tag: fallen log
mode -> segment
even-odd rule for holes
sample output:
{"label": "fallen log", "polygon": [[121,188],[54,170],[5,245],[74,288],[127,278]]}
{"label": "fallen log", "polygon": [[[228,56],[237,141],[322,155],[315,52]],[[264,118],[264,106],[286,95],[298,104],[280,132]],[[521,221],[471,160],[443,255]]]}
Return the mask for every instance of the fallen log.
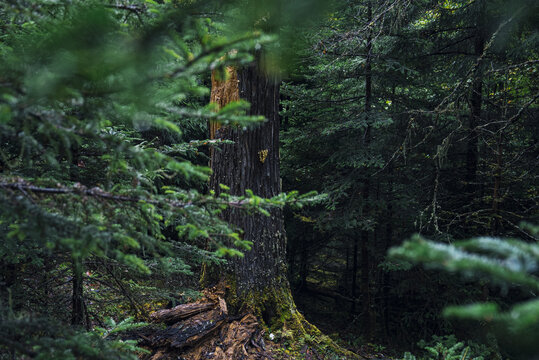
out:
{"label": "fallen log", "polygon": [[164,329],[156,332],[152,337],[152,347],[156,347],[160,348],[165,347],[176,349],[192,346],[199,342],[222,325],[227,317],[228,311],[225,301],[220,297],[216,303],[197,303],[181,305],[165,312],[161,311],[151,315],[159,314],[154,316],[154,320],[166,322],[172,321],[172,319],[183,319]]}
{"label": "fallen log", "polygon": [[149,316],[153,323],[146,327],[138,329],[122,336],[122,338],[139,339],[139,345],[151,352],[141,358],[148,360],[170,360],[183,359],[196,360],[200,359],[227,360],[237,359],[252,360],[271,358],[263,338],[264,331],[259,328],[259,323],[253,314],[244,314],[240,316],[228,316],[227,305],[220,292],[207,292],[204,298],[194,303],[179,305],[172,309],[166,309],[157,311]]}
{"label": "fallen log", "polygon": [[150,318],[152,322],[160,323],[164,323],[168,325],[171,325],[181,320],[183,320],[198,314],[204,312],[214,309],[217,305],[216,303],[205,301],[207,302],[198,302],[179,305],[171,309],[165,309],[157,311],[151,314]]}
{"label": "fallen log", "polygon": [[156,348],[164,348],[181,349],[187,347],[193,346],[205,338],[214,331],[218,330],[225,321],[227,315],[216,309],[211,311],[198,314],[188,319],[179,322],[163,330],[156,332],[152,337],[152,347]]}

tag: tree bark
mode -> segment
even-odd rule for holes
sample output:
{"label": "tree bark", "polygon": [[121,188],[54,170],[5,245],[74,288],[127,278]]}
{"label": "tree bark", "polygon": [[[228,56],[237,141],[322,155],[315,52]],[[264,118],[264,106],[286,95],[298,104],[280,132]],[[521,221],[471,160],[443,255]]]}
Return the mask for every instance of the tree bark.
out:
{"label": "tree bark", "polygon": [[477,6],[479,7],[478,11],[474,43],[474,53],[477,58],[476,68],[473,74],[471,89],[470,100],[469,134],[467,146],[465,186],[468,204],[471,204],[474,200],[477,187],[476,182],[479,155],[478,144],[478,136],[477,127],[480,123],[482,103],[483,74],[482,57],[484,49],[486,36],[485,35],[485,5],[483,0],[479,0]]}
{"label": "tree bark", "polygon": [[82,265],[80,259],[73,259],[72,268],[73,272],[72,287],[72,312],[71,325],[82,325],[84,320],[84,308],[83,285],[83,270]]}
{"label": "tree bark", "polygon": [[[393,204],[392,200],[394,191],[393,184],[393,164],[389,163],[388,176],[389,181],[388,186],[388,192],[389,196],[387,200],[387,212],[385,242],[384,247],[386,254],[393,241]],[[387,269],[383,271],[382,284],[383,310],[384,336],[387,342],[389,339],[390,330],[389,326],[389,312],[390,304],[389,300],[390,292],[389,293],[390,285],[390,273]]]}
{"label": "tree bark", "polygon": [[492,208],[493,218],[491,226],[491,232],[493,236],[499,236],[500,228],[500,211],[499,207],[500,203],[500,195],[502,175],[502,170],[503,166],[502,162],[503,152],[503,131],[500,131],[498,137],[497,141],[496,154],[496,163],[494,179],[494,185],[492,201]]}
{"label": "tree bark", "polygon": [[352,299],[354,300],[351,305],[351,314],[354,315],[356,311],[357,284],[357,279],[358,257],[358,246],[359,240],[357,236],[354,239],[353,249],[353,253],[352,278],[351,289]]}
{"label": "tree bark", "polygon": [[[362,292],[362,304],[361,304],[363,316],[363,321],[362,323],[366,336],[369,340],[372,336],[374,318],[374,314],[372,310],[372,304],[370,284],[370,265],[369,242],[369,230],[361,230],[361,267],[360,288]],[[369,207],[368,209],[369,193],[369,181],[367,180],[364,192],[364,198],[365,204],[364,211],[364,215],[368,215]]]}
{"label": "tree bark", "polygon": [[[235,126],[211,127],[215,137],[234,141],[234,144],[225,145],[218,151],[214,151],[211,156],[212,175],[210,181],[210,188],[218,194],[222,191],[219,184],[224,184],[230,188],[229,193],[235,195],[244,195],[248,188],[260,197],[272,197],[280,193],[279,150],[279,79],[277,75],[264,71],[264,54],[257,52],[253,63],[239,70],[229,69],[230,77],[225,82],[213,80],[211,100],[223,106],[240,98],[248,101],[251,105],[248,115],[263,115],[268,120],[261,125],[250,129],[242,129]],[[293,303],[286,274],[286,237],[281,209],[270,209],[270,217],[260,214],[248,214],[238,209],[230,209],[223,213],[222,219],[243,230],[243,238],[252,242],[252,250],[244,252],[244,257],[229,258],[225,275],[230,291],[227,300],[232,309],[249,309],[260,315],[267,324],[287,306]]]}
{"label": "tree bark", "polygon": [[[361,232],[361,280],[362,302],[363,322],[364,330],[367,338],[371,338],[374,324],[374,313],[372,309],[372,304],[370,284],[370,259],[368,241],[369,243],[369,231],[364,228]],[[369,121],[369,117],[372,105],[372,60],[371,56],[372,48],[372,30],[369,30],[366,47],[365,86],[365,114],[367,126],[365,133],[364,145],[367,149],[370,144],[370,135],[371,129]],[[363,217],[368,217],[370,212],[369,204],[370,198],[370,179],[367,177],[364,184],[363,195]],[[372,3],[370,0],[367,5],[368,17],[369,24],[372,20]]]}

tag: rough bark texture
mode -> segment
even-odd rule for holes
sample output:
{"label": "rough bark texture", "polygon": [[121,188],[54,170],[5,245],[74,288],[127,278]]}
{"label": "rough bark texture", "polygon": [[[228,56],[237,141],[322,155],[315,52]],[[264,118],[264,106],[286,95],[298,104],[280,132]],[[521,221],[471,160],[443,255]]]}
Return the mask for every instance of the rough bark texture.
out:
{"label": "rough bark texture", "polygon": [[[249,115],[263,115],[268,119],[263,125],[247,130],[232,126],[217,128],[214,137],[234,141],[234,144],[226,145],[219,151],[213,152],[211,161],[213,173],[210,182],[210,188],[220,193],[219,183],[228,186],[232,195],[244,195],[248,188],[258,196],[269,197],[277,195],[280,191],[279,156],[279,116],[278,112],[279,90],[279,82],[276,75],[266,73],[261,70],[262,57],[257,53],[257,61],[251,65],[237,71],[237,78],[233,73],[225,85],[216,81],[212,90],[212,101],[217,102],[222,106],[237,99],[237,95],[251,103]],[[253,242],[252,249],[242,258],[234,258],[229,261],[238,295],[247,294],[253,291],[265,291],[274,287],[288,286],[285,275],[285,249],[286,243],[281,209],[272,209],[270,218],[261,214],[247,215],[243,211],[232,209],[224,214],[224,219],[242,229],[244,238]],[[238,92],[233,91],[237,85]]]}
{"label": "rough bark texture", "polygon": [[210,302],[194,302],[196,303],[191,303],[177,306],[171,309],[166,309],[160,310],[155,312],[150,315],[150,319],[155,322],[161,322],[170,325],[176,323],[177,321],[185,319],[209,310],[215,306]]}

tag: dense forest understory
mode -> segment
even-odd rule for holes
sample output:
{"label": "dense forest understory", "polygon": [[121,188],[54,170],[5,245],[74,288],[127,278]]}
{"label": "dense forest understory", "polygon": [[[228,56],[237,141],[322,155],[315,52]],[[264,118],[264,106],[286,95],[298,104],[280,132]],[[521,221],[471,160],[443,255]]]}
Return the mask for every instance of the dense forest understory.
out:
{"label": "dense forest understory", "polygon": [[539,360],[539,181],[539,4],[533,0],[225,0],[10,0],[0,2],[0,359],[396,359],[451,360],[508,359]]}

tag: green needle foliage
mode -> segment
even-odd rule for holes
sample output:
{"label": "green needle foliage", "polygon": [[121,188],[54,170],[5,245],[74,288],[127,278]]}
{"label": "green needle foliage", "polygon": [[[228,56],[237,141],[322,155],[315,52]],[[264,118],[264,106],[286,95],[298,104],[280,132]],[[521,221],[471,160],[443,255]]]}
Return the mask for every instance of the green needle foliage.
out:
{"label": "green needle foliage", "polygon": [[[519,289],[521,302],[509,304],[499,304],[495,302],[485,302],[447,306],[444,311],[445,317],[474,320],[488,324],[494,333],[498,334],[498,342],[510,352],[518,351],[515,356],[525,358],[539,351],[536,336],[539,332],[539,302],[537,295],[539,288],[539,245],[536,241],[531,243],[515,239],[503,239],[488,237],[483,237],[446,244],[430,241],[416,234],[412,239],[405,242],[399,247],[391,249],[389,253],[392,258],[424,264],[428,267],[441,269],[481,279],[488,284],[498,284],[506,293],[512,289]],[[537,227],[529,226],[533,236],[537,235]]]}
{"label": "green needle foliage", "polygon": [[[225,22],[217,23],[206,15],[220,9],[220,2],[172,1],[133,1],[120,4],[116,1],[32,1],[18,0],[0,3],[0,227],[0,320],[0,351],[40,358],[133,358],[126,350],[136,350],[133,343],[112,342],[105,345],[102,340],[114,330],[106,329],[105,316],[143,318],[152,308],[196,297],[195,280],[188,278],[201,263],[223,263],[226,256],[242,256],[251,243],[242,239],[241,231],[218,219],[221,212],[232,207],[269,214],[264,208],[288,203],[298,207],[310,199],[292,193],[265,200],[248,191],[245,196],[215,195],[206,191],[209,176],[208,157],[210,148],[217,152],[222,142],[205,138],[208,120],[244,127],[253,126],[264,118],[244,115],[249,104],[239,100],[216,112],[209,102],[209,77],[212,70],[223,71],[227,65],[251,62],[250,52],[274,38],[252,30],[226,31]],[[92,334],[60,326],[70,320],[74,326],[99,327]],[[121,322],[114,331],[130,328],[133,324]]]}
{"label": "green needle foliage", "polygon": [[[537,2],[468,0],[411,1],[338,0],[316,27],[298,33],[298,59],[282,87],[283,145],[283,189],[315,190],[328,195],[324,204],[298,212],[289,212],[287,222],[291,282],[305,299],[303,304],[307,315],[326,317],[330,323],[338,315],[343,333],[356,332],[369,339],[408,347],[435,334],[455,333],[460,337],[473,337],[483,331],[474,325],[458,327],[440,316],[442,308],[466,298],[478,300],[484,298],[482,282],[387,260],[387,250],[417,232],[430,239],[447,242],[488,234],[496,238],[529,237],[516,225],[522,221],[537,222],[536,160],[537,156],[537,25]],[[507,260],[498,272],[502,278],[519,277],[533,287]],[[477,252],[477,266],[492,267],[493,261]],[[445,260],[447,249],[438,248],[440,260]],[[458,265],[462,254],[450,251]],[[490,292],[490,299],[498,297],[499,288]]]}

